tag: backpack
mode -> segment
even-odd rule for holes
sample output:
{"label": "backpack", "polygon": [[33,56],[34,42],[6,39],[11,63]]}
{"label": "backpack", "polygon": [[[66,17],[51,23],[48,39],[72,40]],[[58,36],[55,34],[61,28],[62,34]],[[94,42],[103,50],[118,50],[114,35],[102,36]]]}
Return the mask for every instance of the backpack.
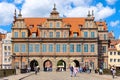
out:
{"label": "backpack", "polygon": [[73,67],[71,65],[70,70],[73,71]]}

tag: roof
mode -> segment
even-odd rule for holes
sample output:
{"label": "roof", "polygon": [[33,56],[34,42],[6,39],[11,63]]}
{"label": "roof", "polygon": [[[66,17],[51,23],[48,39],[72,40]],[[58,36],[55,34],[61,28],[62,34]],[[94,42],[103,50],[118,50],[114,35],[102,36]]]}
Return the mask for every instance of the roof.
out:
{"label": "roof", "polygon": [[101,21],[103,22],[99,21],[101,22],[97,22],[95,23],[99,26],[103,26],[105,31],[106,29],[107,31],[107,27],[106,22]]}
{"label": "roof", "polygon": [[[81,31],[79,26],[81,25],[82,26],[86,25],[85,24],[85,22],[86,18],[84,17],[76,17],[78,18],[74,17],[68,17],[66,18],[61,18],[63,23],[62,26],[63,27],[68,24],[71,26],[70,29],[70,36],[72,36],[74,32],[77,32],[79,37],[80,35],[81,37]],[[38,27],[37,29],[38,25],[44,25],[42,24],[48,25],[46,23],[48,18],[44,17],[46,18],[24,18],[25,23],[28,28],[31,28],[28,26],[33,26],[33,28],[28,30],[30,30],[30,33],[35,32],[37,32],[38,31]],[[105,31],[107,28],[106,23],[104,22],[96,22],[97,25],[101,25],[102,24],[104,28]],[[38,33],[38,35],[40,35],[39,31]]]}

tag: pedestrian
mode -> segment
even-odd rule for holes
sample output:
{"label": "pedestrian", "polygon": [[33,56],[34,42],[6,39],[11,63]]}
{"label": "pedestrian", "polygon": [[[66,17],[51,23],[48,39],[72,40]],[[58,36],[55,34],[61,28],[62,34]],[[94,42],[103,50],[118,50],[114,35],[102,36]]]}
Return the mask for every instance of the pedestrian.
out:
{"label": "pedestrian", "polygon": [[37,75],[38,70],[37,66],[34,67],[35,73]]}
{"label": "pedestrian", "polygon": [[112,73],[113,78],[115,78],[116,70],[114,69],[113,68]]}
{"label": "pedestrian", "polygon": [[73,67],[73,73],[75,78],[76,76],[76,75],[78,72],[78,68],[77,67]]}
{"label": "pedestrian", "polygon": [[73,66],[71,66],[69,67],[70,71],[70,75],[72,78],[73,74]]}

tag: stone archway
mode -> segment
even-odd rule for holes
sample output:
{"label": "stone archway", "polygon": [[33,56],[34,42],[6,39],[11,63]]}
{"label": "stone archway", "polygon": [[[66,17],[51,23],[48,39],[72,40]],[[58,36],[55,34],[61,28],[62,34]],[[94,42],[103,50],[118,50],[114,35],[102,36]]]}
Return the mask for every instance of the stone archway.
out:
{"label": "stone archway", "polygon": [[57,63],[57,67],[56,71],[66,71],[66,62],[63,60],[59,60]]}
{"label": "stone archway", "polygon": [[39,65],[37,60],[32,60],[30,63],[31,71],[34,71],[34,67],[38,66]]}
{"label": "stone archway", "polygon": [[75,67],[80,67],[80,64],[78,60],[73,60],[74,64],[75,62]]}
{"label": "stone archway", "polygon": [[49,60],[45,60],[47,61],[44,61],[43,65],[44,71],[52,71],[52,62]]}

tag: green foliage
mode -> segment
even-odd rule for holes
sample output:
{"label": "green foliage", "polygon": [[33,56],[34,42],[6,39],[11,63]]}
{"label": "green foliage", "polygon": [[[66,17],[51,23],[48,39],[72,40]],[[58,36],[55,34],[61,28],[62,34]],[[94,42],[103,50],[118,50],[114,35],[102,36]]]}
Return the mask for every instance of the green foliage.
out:
{"label": "green foliage", "polygon": [[63,64],[62,60],[61,62],[60,60],[57,64],[57,66],[62,66]]}
{"label": "green foliage", "polygon": [[3,77],[11,75],[16,74],[16,73],[15,69],[1,69],[0,72],[0,77]]}

